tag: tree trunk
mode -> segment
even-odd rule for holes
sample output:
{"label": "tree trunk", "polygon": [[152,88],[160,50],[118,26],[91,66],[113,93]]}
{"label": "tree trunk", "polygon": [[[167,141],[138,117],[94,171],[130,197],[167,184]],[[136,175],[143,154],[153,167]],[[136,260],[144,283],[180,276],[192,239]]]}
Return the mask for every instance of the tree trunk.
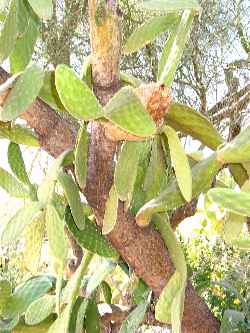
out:
{"label": "tree trunk", "polygon": [[[138,228],[134,221],[134,217],[124,209],[124,204],[120,201],[118,211],[118,219],[115,227],[108,237],[111,242],[116,248],[127,263],[133,267],[137,275],[143,278],[146,283],[153,289],[154,293],[158,296],[173,273],[174,269],[163,242],[158,233],[151,228],[143,229]],[[90,33],[92,52],[92,69],[94,90],[101,103],[105,105],[107,102],[119,88],[119,67],[121,44],[119,18],[116,1],[108,1],[100,21],[97,22],[97,12],[99,13],[97,6],[98,0],[89,0],[89,11]],[[116,152],[116,144],[105,137],[104,131],[101,124],[92,123],[92,127],[89,154],[88,177],[86,189],[86,195],[89,203],[94,209],[98,224],[102,225],[105,203],[112,184],[114,164],[114,155]],[[212,316],[207,307],[195,293],[191,285],[188,285],[183,322],[183,332],[218,332],[218,321]],[[159,253],[165,254],[159,257]]]}

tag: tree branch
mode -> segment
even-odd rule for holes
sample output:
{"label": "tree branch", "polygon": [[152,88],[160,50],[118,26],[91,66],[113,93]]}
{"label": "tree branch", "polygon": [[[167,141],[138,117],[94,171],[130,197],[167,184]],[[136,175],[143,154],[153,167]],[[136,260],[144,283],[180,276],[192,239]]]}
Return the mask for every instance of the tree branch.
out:
{"label": "tree branch", "polygon": [[245,87],[238,91],[232,94],[230,93],[226,94],[223,99],[214,105],[208,112],[212,119],[213,121],[213,117],[216,117],[217,112],[221,110],[229,107],[231,103],[231,101],[237,101],[244,96],[250,92],[250,84],[249,84],[245,86]]}
{"label": "tree branch", "polygon": [[170,220],[171,225],[173,229],[176,229],[177,227],[185,218],[190,217],[194,215],[196,210],[198,200],[195,198],[190,202],[181,207],[174,210],[171,215]]}
{"label": "tree branch", "polygon": [[197,87],[198,93],[200,100],[201,103],[200,108],[200,112],[205,115],[207,114],[207,105],[206,88],[203,81],[202,77],[202,73],[199,68],[198,56],[199,52],[198,47],[196,46],[193,51],[192,58],[192,62],[194,71],[194,75],[197,83]]}
{"label": "tree branch", "polygon": [[250,56],[246,59],[242,59],[236,60],[232,62],[227,65],[227,69],[233,70],[242,69],[250,69]]}
{"label": "tree branch", "polygon": [[[215,122],[219,122],[222,120],[231,116],[235,113],[239,113],[243,110],[247,108],[247,107],[250,102],[250,85],[247,86],[249,90],[245,95],[241,96],[241,92],[238,93],[240,94],[234,94],[233,97],[238,99],[235,101],[228,98],[225,102],[225,106],[221,107],[223,108],[213,115],[211,115],[211,119],[213,123]],[[245,91],[245,88],[241,89]],[[232,101],[229,105],[230,100]],[[227,101],[228,104],[226,104]]]}

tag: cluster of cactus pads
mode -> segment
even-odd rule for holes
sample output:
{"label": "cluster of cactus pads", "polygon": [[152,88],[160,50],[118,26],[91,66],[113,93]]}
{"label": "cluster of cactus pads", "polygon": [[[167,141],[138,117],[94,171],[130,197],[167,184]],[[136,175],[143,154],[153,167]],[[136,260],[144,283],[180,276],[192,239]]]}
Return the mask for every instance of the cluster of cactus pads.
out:
{"label": "cluster of cactus pads", "polygon": [[[41,325],[48,333],[69,332],[80,332],[83,328],[92,333],[99,332],[98,313],[95,294],[97,290],[102,290],[106,302],[111,303],[111,288],[104,280],[118,264],[125,269],[117,252],[104,235],[108,235],[116,226],[118,206],[135,214],[137,226],[146,227],[151,224],[162,236],[176,270],[164,289],[155,307],[156,318],[163,323],[172,324],[173,333],[180,333],[187,279],[187,269],[183,253],[170,225],[168,213],[204,193],[207,198],[227,211],[225,223],[225,240],[244,249],[250,249],[250,237],[240,234],[250,210],[249,178],[250,172],[250,127],[245,128],[231,143],[224,143],[222,138],[207,118],[189,107],[173,102],[170,87],[192,25],[193,18],[200,10],[196,0],[180,1],[144,0],[144,8],[164,11],[164,15],[155,16],[140,27],[131,35],[123,49],[124,54],[132,53],[155,39],[160,33],[168,31],[169,35],[159,63],[157,82],[146,84],[125,73],[120,73],[121,88],[105,106],[101,105],[93,91],[91,58],[86,59],[81,78],[67,65],[58,65],[55,71],[43,71],[35,65],[28,66],[38,33],[40,21],[52,16],[52,1],[46,0],[42,6],[35,0],[12,0],[0,36],[0,64],[9,57],[13,77],[0,86],[0,138],[9,139],[8,160],[12,173],[0,168],[0,186],[13,197],[24,199],[24,205],[16,211],[1,232],[1,245],[7,246],[21,237],[25,237],[28,268],[35,273],[46,229],[51,256],[58,279],[48,276],[35,276],[14,289],[7,280],[0,280],[0,331],[28,332],[28,328],[32,327],[33,332],[40,332]],[[74,151],[66,151],[55,160],[41,184],[34,184],[28,176],[19,143],[39,148],[39,141],[34,132],[15,123],[16,118],[33,108],[37,96],[59,113],[68,113],[80,126]],[[107,138],[113,141],[122,141],[116,159],[113,182],[106,204],[102,230],[97,229],[92,208],[82,202],[80,193],[86,186],[88,159],[89,137],[87,126],[90,121],[99,122],[103,127]],[[137,306],[130,314],[121,327],[120,333],[134,333],[142,322],[151,299],[151,292],[144,285]],[[68,249],[65,226],[85,251],[85,255],[79,267],[69,281],[64,281],[64,269],[67,261]],[[214,151],[208,158],[194,158],[186,154],[177,132],[193,137]],[[219,171],[228,166],[241,188],[241,192],[225,188],[211,187]],[[87,276],[88,266],[94,254],[106,258],[97,273]],[[65,167],[74,164],[74,177],[65,171]],[[86,293],[83,298],[78,292],[84,288]],[[24,29],[29,18],[30,25]]]}

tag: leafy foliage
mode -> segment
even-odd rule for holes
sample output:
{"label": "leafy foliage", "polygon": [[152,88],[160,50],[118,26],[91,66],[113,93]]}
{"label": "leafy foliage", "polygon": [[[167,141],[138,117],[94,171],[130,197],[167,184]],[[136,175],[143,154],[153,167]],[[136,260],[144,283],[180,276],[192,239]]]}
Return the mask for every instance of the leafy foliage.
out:
{"label": "leafy foliage", "polygon": [[124,47],[124,52],[127,53],[131,53],[141,48],[152,41],[157,37],[157,35],[165,31],[173,26],[176,22],[178,18],[178,16],[174,13],[175,14],[170,14],[166,16],[155,17],[145,23],[134,32],[129,38],[126,43]]}
{"label": "leafy foliage", "polygon": [[115,170],[114,177],[114,183],[119,199],[126,202],[126,206],[129,207],[133,194],[134,186],[136,178],[138,165],[140,156],[140,151],[142,147],[141,143],[135,142],[125,142],[121,148]]}
{"label": "leafy foliage", "polygon": [[39,1],[29,0],[29,2],[32,7],[39,17],[46,20],[51,18],[53,13],[53,5],[51,0],[41,0]]}
{"label": "leafy foliage", "polygon": [[183,196],[186,201],[190,201],[192,197],[192,176],[190,166],[184,150],[176,132],[170,127],[167,126],[164,130],[164,132],[167,136],[169,148],[170,152],[171,160],[175,173],[178,184]]}
{"label": "leafy foliage", "polygon": [[106,203],[105,212],[103,220],[102,234],[105,235],[106,235],[111,232],[114,228],[116,223],[117,218],[118,200],[118,195],[115,186],[112,186],[110,191],[109,193],[109,197]]}
{"label": "leafy foliage", "polygon": [[175,266],[176,270],[163,290],[157,303],[155,308],[156,314],[156,318],[162,322],[170,324],[171,323],[173,332],[177,333],[181,331],[181,322],[183,314],[184,306],[185,293],[187,280],[187,268],[184,255],[180,245],[176,239],[168,220],[162,216],[156,215],[154,222],[156,227],[159,231],[162,236],[171,258]]}
{"label": "leafy foliage", "polygon": [[57,91],[60,97],[62,103],[70,114],[74,117],[78,119],[86,120],[95,119],[101,117],[103,114],[101,106],[96,98],[90,89],[84,81],[77,77],[73,70],[64,65],[59,65],[56,70],[55,75],[55,82]]}
{"label": "leafy foliage", "polygon": [[[229,251],[231,245],[247,252],[250,248],[250,237],[245,225],[250,214],[248,181],[249,177],[249,125],[227,144],[206,116],[203,108],[201,113],[181,103],[172,103],[168,109],[160,92],[163,86],[172,86],[187,42],[194,32],[190,33],[201,7],[196,0],[181,1],[144,0],[141,8],[157,11],[157,15],[147,19],[127,40],[123,49],[125,55],[137,52],[143,60],[143,52],[148,52],[151,60],[151,43],[161,42],[161,47],[156,52],[156,57],[161,56],[154,66],[157,91],[151,92],[150,85],[144,84],[144,96],[140,95],[141,80],[127,73],[109,73],[114,80],[109,86],[95,86],[97,64],[89,56],[83,65],[81,77],[70,66],[70,38],[67,34],[71,28],[80,34],[81,28],[75,23],[85,9],[83,3],[63,1],[62,8],[50,0],[9,0],[0,5],[0,63],[8,60],[13,77],[0,87],[0,137],[9,140],[8,161],[11,173],[0,167],[0,185],[10,196],[19,199],[20,208],[1,224],[1,246],[10,247],[15,244],[24,256],[23,263],[28,275],[21,284],[14,286],[6,278],[0,279],[0,331],[35,332],[63,333],[84,331],[91,333],[100,332],[103,322],[99,309],[100,303],[105,302],[114,308],[115,303],[124,302],[125,298],[115,285],[114,276],[121,275],[130,293],[129,312],[118,328],[120,333],[133,333],[143,324],[147,312],[154,308],[156,319],[163,323],[171,324],[173,333],[179,333],[184,309],[185,293],[189,269],[198,290],[204,292],[204,286],[233,293],[241,305],[237,307],[230,298],[229,304],[207,295],[207,302],[222,322],[221,332],[232,332],[237,329],[249,330],[248,286],[235,287],[233,279],[212,282],[213,267],[204,267],[205,260],[197,264],[203,267],[196,275],[197,263],[193,263],[186,248],[186,259],[168,219],[175,209],[204,194],[206,198],[204,209],[205,223],[211,222]],[[113,237],[118,219],[135,213],[138,226],[135,231],[149,237],[153,231],[138,229],[150,225],[160,233],[174,265],[175,270],[156,302],[152,302],[152,293],[143,280],[136,279],[131,271],[133,264],[130,253],[124,252],[131,240],[124,231],[121,247]],[[128,136],[121,144],[103,140],[98,148],[104,163],[108,150],[114,150],[109,166],[114,168],[114,177],[109,177],[109,194],[97,193],[105,202],[94,203],[88,196],[89,187],[95,187],[95,179],[90,179],[90,159],[99,168],[98,162],[93,155],[93,128],[98,128],[100,137],[109,125]],[[61,20],[60,34],[55,33],[53,48],[57,48],[58,37],[68,48],[66,54],[57,56],[52,61],[55,70],[46,71],[30,63],[34,56],[34,50],[40,30],[53,29],[53,20]],[[22,154],[21,144],[33,147],[45,147],[57,157],[38,186],[32,182],[26,170]],[[98,35],[92,46],[95,55],[95,46],[105,53],[107,34],[102,25],[114,15],[106,3],[101,1],[93,23],[97,25]],[[206,158],[186,154],[180,139],[183,135],[191,137],[214,151]],[[53,141],[60,130],[59,121],[72,127],[72,142],[78,136],[74,151],[61,152],[60,143]],[[228,169],[239,182],[241,192],[218,181],[218,174],[221,168]],[[44,245],[48,246],[53,275],[39,274],[40,258]],[[194,58],[193,65],[199,86],[198,93],[206,105],[200,71]],[[77,257],[76,267],[70,268],[67,236]],[[35,127],[38,137],[31,130],[16,123],[19,116]],[[42,118],[37,120],[31,113],[38,108]],[[76,20],[62,16],[64,10],[75,16]],[[55,128],[49,128],[51,114],[56,120]],[[132,266],[121,260],[115,246]],[[53,138],[48,146],[45,132]],[[225,75],[231,82],[230,74],[226,68]],[[98,270],[93,271],[97,264],[101,259]],[[244,47],[249,54],[247,43],[243,43]],[[101,55],[97,62],[103,65]],[[51,109],[39,100],[38,95]],[[46,128],[42,124],[46,117]],[[137,142],[129,141],[132,136]],[[38,59],[41,65],[45,59]],[[54,114],[52,108],[61,115]],[[117,89],[114,95],[113,84]],[[209,118],[215,117],[212,111]],[[119,76],[121,83],[115,81]]]}
{"label": "leafy foliage", "polygon": [[139,98],[135,93],[132,88],[128,87],[124,87],[117,93],[113,97],[105,107],[104,110],[105,117],[118,126],[123,129],[127,132],[141,137],[145,137],[152,136],[156,131],[156,127],[152,118],[146,111]]}
{"label": "leafy foliage", "polygon": [[38,95],[40,90],[42,86],[44,74],[37,66],[33,65],[33,66],[27,68],[20,77],[17,81],[16,85],[15,85],[10,94],[7,98],[3,109],[0,115],[0,119],[3,121],[9,121],[13,120],[26,110],[35,100]]}
{"label": "leafy foliage", "polygon": [[162,56],[159,65],[158,75],[159,81],[163,83],[168,86],[171,86],[172,84],[177,67],[182,55],[184,47],[188,38],[192,24],[193,18],[193,13],[188,10],[183,12],[180,20],[173,31],[170,35],[168,39],[165,47],[162,53]]}

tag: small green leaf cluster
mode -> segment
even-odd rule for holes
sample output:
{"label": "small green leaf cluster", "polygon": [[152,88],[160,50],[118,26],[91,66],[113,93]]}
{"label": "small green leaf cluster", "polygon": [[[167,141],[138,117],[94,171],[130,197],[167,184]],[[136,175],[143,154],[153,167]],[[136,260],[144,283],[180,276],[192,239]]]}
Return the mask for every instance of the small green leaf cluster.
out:
{"label": "small green leaf cluster", "polygon": [[[63,166],[73,163],[74,155],[70,152],[65,152],[55,160],[42,183],[38,186],[30,182],[22,156],[21,150],[17,144],[11,142],[8,151],[9,164],[15,177],[3,169],[1,171],[4,177],[0,177],[0,186],[11,195],[25,199],[25,203],[2,229],[1,238],[1,245],[8,245],[24,236],[26,236],[27,260],[33,268],[43,242],[45,228],[47,233],[50,254],[54,264],[54,268],[57,275],[57,280],[43,276],[26,281],[23,287],[18,287],[13,292],[8,280],[3,280],[0,284],[2,289],[0,311],[2,320],[0,328],[7,331],[21,328],[21,319],[25,315],[25,325],[34,327],[34,333],[40,325],[49,325],[49,332],[67,332],[71,325],[81,327],[85,325],[91,330],[93,325],[92,318],[99,317],[94,297],[95,291],[116,266],[115,260],[119,257],[117,253],[103,236],[92,221],[90,221],[91,209],[87,207],[81,201],[78,187],[71,176],[62,171]],[[66,225],[76,240],[85,250],[85,255],[81,265],[70,280],[65,288],[63,279],[68,251],[68,244],[64,229]],[[88,298],[84,299],[78,297],[83,276],[87,273],[89,263],[95,253],[114,260],[105,262],[103,268],[91,277],[86,288]],[[56,183],[60,184],[65,194],[67,206],[63,203],[61,195],[56,192]],[[77,317],[74,322],[72,318],[77,301],[80,302]],[[20,294],[23,288],[25,294]],[[58,319],[54,320],[57,312]],[[61,310],[65,303],[65,309]],[[84,325],[85,316],[86,320]]]}

